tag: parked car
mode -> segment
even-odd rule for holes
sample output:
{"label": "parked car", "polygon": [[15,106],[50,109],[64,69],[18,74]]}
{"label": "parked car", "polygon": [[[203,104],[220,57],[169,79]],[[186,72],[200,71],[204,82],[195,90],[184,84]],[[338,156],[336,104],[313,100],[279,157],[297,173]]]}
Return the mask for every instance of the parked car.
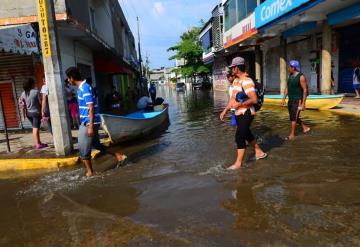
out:
{"label": "parked car", "polygon": [[176,91],[179,92],[184,92],[186,88],[186,87],[185,83],[181,82],[180,82],[176,84]]}

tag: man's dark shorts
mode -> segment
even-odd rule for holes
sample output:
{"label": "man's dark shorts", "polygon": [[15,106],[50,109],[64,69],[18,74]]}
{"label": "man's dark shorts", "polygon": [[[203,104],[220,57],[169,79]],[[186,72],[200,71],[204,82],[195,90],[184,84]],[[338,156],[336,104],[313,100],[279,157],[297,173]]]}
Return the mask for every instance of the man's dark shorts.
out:
{"label": "man's dark shorts", "polygon": [[297,122],[300,114],[300,111],[298,109],[300,102],[300,100],[289,100],[288,103],[288,108],[290,120],[292,122]]}
{"label": "man's dark shorts", "polygon": [[26,114],[28,119],[31,123],[32,124],[32,128],[40,128],[41,120],[40,114],[39,113],[27,112],[27,114]]}

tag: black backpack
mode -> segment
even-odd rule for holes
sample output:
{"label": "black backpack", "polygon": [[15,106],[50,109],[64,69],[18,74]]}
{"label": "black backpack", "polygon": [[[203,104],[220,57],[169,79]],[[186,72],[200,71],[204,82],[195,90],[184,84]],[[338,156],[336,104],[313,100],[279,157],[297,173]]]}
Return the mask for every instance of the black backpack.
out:
{"label": "black backpack", "polygon": [[264,100],[265,91],[263,85],[256,80],[254,82],[255,86],[255,90],[258,100],[256,104],[254,104],[254,107],[256,112],[260,110],[263,104]]}

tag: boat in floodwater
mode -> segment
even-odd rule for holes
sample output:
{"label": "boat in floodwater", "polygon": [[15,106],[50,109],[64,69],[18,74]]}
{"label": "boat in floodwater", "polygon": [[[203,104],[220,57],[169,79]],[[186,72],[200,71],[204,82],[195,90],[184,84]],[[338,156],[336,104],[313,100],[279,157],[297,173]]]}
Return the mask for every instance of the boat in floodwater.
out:
{"label": "boat in floodwater", "polygon": [[161,111],[155,111],[149,112],[139,111],[123,116],[107,114],[101,114],[102,124],[104,129],[107,133],[112,143],[117,143],[134,139],[151,134],[153,130],[154,130],[161,126],[169,120],[168,111],[168,105]]}
{"label": "boat in floodwater", "polygon": [[[307,97],[306,104],[306,109],[309,109],[324,110],[333,108],[340,104],[344,97],[343,93],[338,95],[310,95]],[[281,105],[283,97],[282,95],[265,95],[264,98],[264,105]]]}

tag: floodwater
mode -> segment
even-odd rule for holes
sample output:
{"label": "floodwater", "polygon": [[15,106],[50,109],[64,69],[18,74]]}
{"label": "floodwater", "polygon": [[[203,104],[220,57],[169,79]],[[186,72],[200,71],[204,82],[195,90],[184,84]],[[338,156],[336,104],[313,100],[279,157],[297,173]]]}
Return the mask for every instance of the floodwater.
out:
{"label": "floodwater", "polygon": [[238,171],[227,172],[223,167],[231,163],[235,157],[234,131],[229,122],[223,123],[219,121],[219,114],[226,102],[226,95],[219,93],[214,95],[212,91],[192,91],[188,89],[185,93],[176,93],[174,89],[164,86],[158,90],[160,95],[165,96],[170,104],[170,116],[171,124],[167,130],[158,136],[116,147],[130,156],[129,163],[126,167],[112,167],[110,157],[105,157],[94,167],[98,172],[95,177],[88,179],[84,177],[84,170],[80,167],[57,171],[7,176],[0,179],[0,246],[360,246],[360,151],[359,119],[340,116],[325,112],[307,111],[303,118],[313,129],[310,134],[298,136],[296,140],[291,142],[282,140],[288,133],[289,122],[285,108],[266,108],[256,116],[253,126],[253,130],[262,146],[270,154],[266,160],[252,162],[253,151],[249,148],[246,159],[246,167]]}

